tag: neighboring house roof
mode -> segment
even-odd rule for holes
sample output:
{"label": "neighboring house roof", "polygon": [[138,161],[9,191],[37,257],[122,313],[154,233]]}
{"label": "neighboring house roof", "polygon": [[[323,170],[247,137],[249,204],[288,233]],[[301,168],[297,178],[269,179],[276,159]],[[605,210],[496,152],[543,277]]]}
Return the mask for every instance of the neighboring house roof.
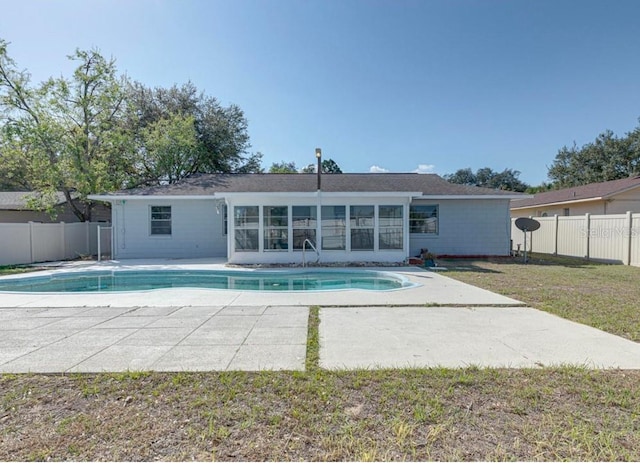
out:
{"label": "neighboring house roof", "polygon": [[[317,192],[317,174],[268,174],[199,174],[191,176],[175,184],[147,187],[120,191],[107,195],[91,195],[90,198],[102,199],[114,196],[191,196],[233,193],[238,193]],[[523,195],[514,192],[504,191],[450,183],[435,174],[393,173],[378,173],[346,174],[321,174],[321,191],[326,192],[342,192],[346,193],[367,192],[420,192],[424,195],[463,196],[503,196],[507,198],[517,198]]]}
{"label": "neighboring house roof", "polygon": [[512,200],[511,205],[511,209],[525,208],[535,206],[550,205],[598,200],[610,198],[618,194],[640,187],[640,176],[632,177],[599,183],[595,183],[557,190],[542,192],[535,194],[533,198]]}
{"label": "neighboring house roof", "polygon": [[[5,191],[0,191],[0,210],[31,210],[27,206],[28,199],[38,195],[36,192],[23,191],[19,192]],[[60,204],[66,202],[66,199],[63,192],[56,192],[57,200],[56,204]]]}

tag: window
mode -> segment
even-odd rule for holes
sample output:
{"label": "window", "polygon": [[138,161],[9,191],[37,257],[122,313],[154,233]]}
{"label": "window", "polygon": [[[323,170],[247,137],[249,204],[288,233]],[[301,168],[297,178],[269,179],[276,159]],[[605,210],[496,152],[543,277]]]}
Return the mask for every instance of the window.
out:
{"label": "window", "polygon": [[288,250],[288,206],[263,206],[264,228],[264,250],[275,250],[284,251]]}
{"label": "window", "polygon": [[[293,206],[292,209],[293,247],[294,250],[302,250],[305,240],[309,239],[315,248],[316,245],[317,211],[316,206]],[[305,248],[309,249],[308,243]]]}
{"label": "window", "polygon": [[570,208],[564,208],[563,211],[563,215],[565,216],[569,216],[570,214]]}
{"label": "window", "polygon": [[235,251],[259,251],[259,206],[235,206],[234,211],[235,243]]}
{"label": "window", "polygon": [[150,231],[151,235],[171,235],[172,231],[171,206],[151,206]]}
{"label": "window", "polygon": [[228,235],[228,210],[227,205],[223,205],[222,210],[223,219],[222,223],[223,231],[222,231],[224,236]]}
{"label": "window", "polygon": [[351,250],[374,250],[374,206],[359,206],[350,206],[350,222],[351,244]]}
{"label": "window", "polygon": [[419,234],[438,234],[438,205],[410,205],[410,233]]}
{"label": "window", "polygon": [[403,249],[403,205],[393,205],[387,206],[379,205],[379,250],[399,249]]}
{"label": "window", "polygon": [[346,219],[345,206],[322,206],[321,213],[322,241],[322,250],[345,250],[346,240]]}

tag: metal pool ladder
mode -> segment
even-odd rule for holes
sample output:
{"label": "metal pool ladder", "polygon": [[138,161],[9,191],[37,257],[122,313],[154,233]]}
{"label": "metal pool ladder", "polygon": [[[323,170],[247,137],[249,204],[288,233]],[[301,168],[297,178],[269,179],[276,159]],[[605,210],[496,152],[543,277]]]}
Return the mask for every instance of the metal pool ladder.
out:
{"label": "metal pool ladder", "polygon": [[317,256],[315,262],[317,263],[318,262],[320,258],[320,254],[319,252],[311,241],[307,238],[303,243],[302,258],[302,263],[303,267],[306,267],[305,255],[307,242],[311,248],[315,251]]}

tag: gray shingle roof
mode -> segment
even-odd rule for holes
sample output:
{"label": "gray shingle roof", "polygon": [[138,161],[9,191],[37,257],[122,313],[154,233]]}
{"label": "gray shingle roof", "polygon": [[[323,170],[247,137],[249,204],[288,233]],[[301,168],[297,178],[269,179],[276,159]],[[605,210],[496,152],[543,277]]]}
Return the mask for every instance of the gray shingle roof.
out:
{"label": "gray shingle roof", "polygon": [[511,207],[518,208],[559,203],[591,199],[609,198],[614,195],[636,187],[640,187],[640,176],[633,177],[598,183],[594,183],[581,186],[573,187],[557,190],[543,192],[535,194],[533,198],[518,200],[512,200]]}
{"label": "gray shingle roof", "polygon": [[[29,210],[26,205],[29,198],[37,195],[36,192],[23,191],[17,192],[0,191],[0,210]],[[57,192],[58,204],[65,202],[66,200],[63,192]]]}
{"label": "gray shingle roof", "polygon": [[[112,195],[211,195],[215,193],[246,192],[315,192],[317,188],[317,174],[197,174],[173,184],[117,191]],[[321,185],[323,192],[421,192],[426,195],[501,195],[514,197],[517,193],[449,183],[437,175],[433,174],[393,173],[363,173],[361,174],[322,174]]]}

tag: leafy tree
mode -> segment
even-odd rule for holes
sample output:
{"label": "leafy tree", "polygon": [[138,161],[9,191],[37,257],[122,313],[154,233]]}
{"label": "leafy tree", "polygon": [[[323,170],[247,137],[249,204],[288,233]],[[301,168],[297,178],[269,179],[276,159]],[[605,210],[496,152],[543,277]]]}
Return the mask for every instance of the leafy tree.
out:
{"label": "leafy tree", "polygon": [[295,162],[288,162],[282,161],[279,163],[273,163],[269,169],[269,173],[274,173],[285,174],[296,173],[298,172],[296,167]]}
{"label": "leafy tree", "polygon": [[170,123],[176,123],[181,126],[178,131],[187,130],[183,123],[188,117],[192,124],[197,148],[192,146],[190,138],[183,151],[179,153],[178,147],[174,145],[174,157],[181,156],[180,170],[162,172],[155,163],[143,163],[144,171],[140,183],[175,182],[193,173],[240,172],[261,172],[260,163],[262,157],[261,153],[246,155],[250,146],[246,119],[242,110],[234,104],[224,108],[215,98],[204,95],[190,82],[181,86],[175,85],[167,89],[163,88],[150,89],[137,82],[128,84],[127,95],[130,103],[129,124],[137,135],[138,153],[143,160],[150,155],[147,138],[153,131],[154,126],[159,124],[165,126]]}
{"label": "leafy tree", "polygon": [[342,171],[338,165],[333,159],[329,158],[330,159],[322,160],[321,164],[323,173],[335,173],[339,174],[343,172]]}
{"label": "leafy tree", "polygon": [[[97,50],[86,51],[78,50],[68,58],[79,63],[71,78],[51,78],[37,86],[31,86],[28,72],[18,70],[14,61],[7,55],[7,42],[0,40],[0,117],[3,123],[0,139],[3,160],[7,158],[7,164],[4,168],[11,179],[23,176],[23,185],[42,194],[34,197],[34,206],[53,211],[55,191],[62,191],[76,216],[81,220],[91,220],[91,202],[86,200],[87,194],[120,188],[125,179],[125,174],[133,168],[127,128],[122,123],[126,104],[122,78],[118,78],[114,60],[105,60]],[[78,196],[81,202],[72,202],[72,196]]]}
{"label": "leafy tree", "polygon": [[556,188],[553,183],[548,182],[544,182],[537,186],[531,186],[526,189],[525,192],[529,194],[533,194],[548,191],[553,190]]}
{"label": "leafy tree", "polygon": [[586,144],[578,148],[575,142],[571,148],[564,146],[558,152],[552,165],[548,171],[548,176],[557,188],[562,188],[629,177],[640,172],[640,126],[620,139],[609,129],[602,133],[592,142]]}
{"label": "leafy tree", "polygon": [[452,183],[460,184],[465,185],[472,185],[472,186],[477,184],[477,178],[474,172],[470,168],[458,169],[454,174],[447,174],[443,176],[446,180]]}
{"label": "leafy tree", "polygon": [[519,179],[520,172],[516,170],[506,169],[501,172],[495,172],[490,168],[486,167],[477,170],[475,173],[469,168],[460,169],[452,174],[447,174],[443,176],[447,181],[459,184],[520,192],[524,192],[529,186]]}
{"label": "leafy tree", "polygon": [[193,117],[175,114],[151,123],[142,132],[142,138],[144,139],[147,155],[144,160],[146,170],[152,179],[164,179],[170,184],[182,178],[188,173],[194,172],[194,165],[198,162],[201,148],[198,141]]}
{"label": "leafy tree", "polygon": [[0,187],[4,189],[23,189],[38,192],[30,206],[53,212],[57,191],[62,191],[73,211],[80,220],[90,220],[92,203],[86,199],[88,194],[144,185],[175,182],[188,175],[198,172],[261,172],[262,153],[247,154],[250,147],[246,119],[241,109],[233,104],[225,108],[214,98],[206,96],[189,83],[179,87],[149,89],[138,83],[132,83],[118,75],[114,59],[107,60],[96,50],[86,51],[78,50],[68,58],[78,63],[72,77],[51,78],[39,85],[31,85],[29,73],[19,70],[7,52],[7,43],[0,39]]}
{"label": "leafy tree", "polygon": [[[323,173],[342,173],[341,169],[338,165],[333,159],[329,158],[329,159],[321,161],[321,167]],[[312,163],[302,168],[301,173],[315,173],[317,170],[317,164]]]}

